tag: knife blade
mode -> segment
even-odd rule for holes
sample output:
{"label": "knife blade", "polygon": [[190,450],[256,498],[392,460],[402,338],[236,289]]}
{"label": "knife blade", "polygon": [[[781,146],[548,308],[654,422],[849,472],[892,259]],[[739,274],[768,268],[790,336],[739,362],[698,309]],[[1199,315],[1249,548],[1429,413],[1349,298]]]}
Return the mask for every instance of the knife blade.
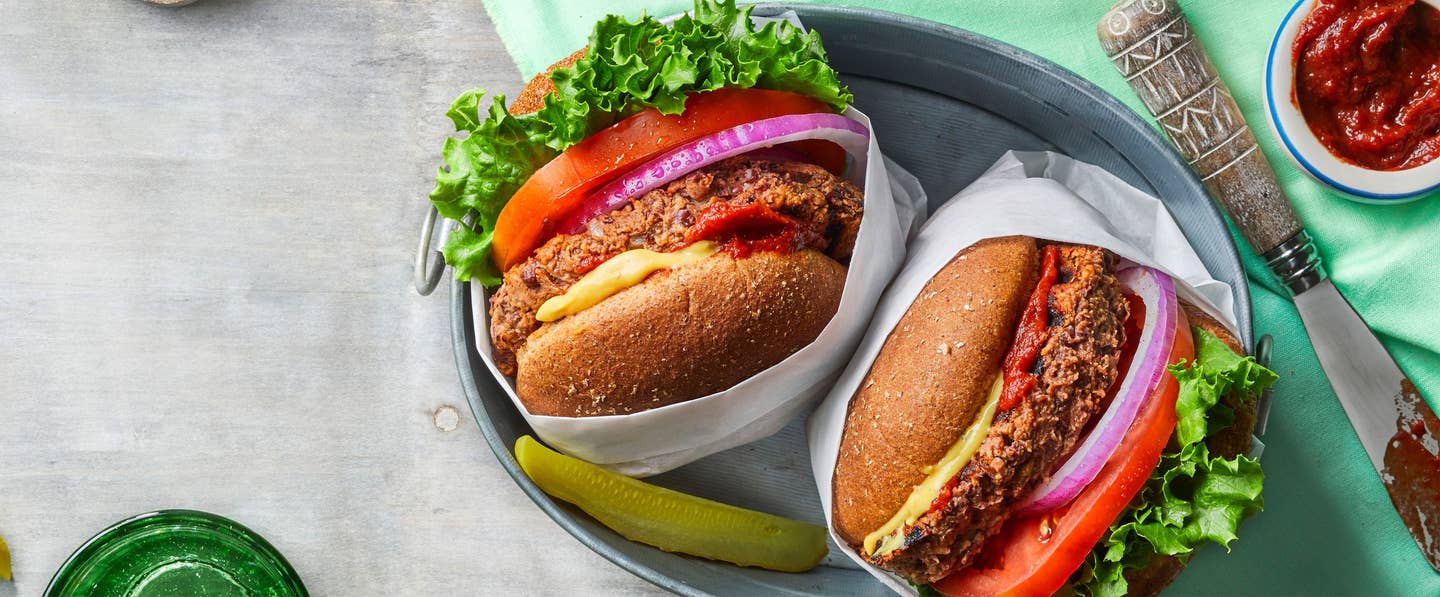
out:
{"label": "knife blade", "polygon": [[1383,469],[1385,448],[1395,431],[1399,408],[1395,400],[1406,378],[1368,327],[1328,279],[1319,285],[1296,296],[1294,301],[1307,331],[1310,335],[1315,352],[1372,463],[1377,471]]}
{"label": "knife blade", "polygon": [[1385,350],[1375,335],[1330,280],[1326,280],[1294,297],[1295,304],[1313,344],[1316,355],[1396,509],[1431,566],[1440,571],[1440,485],[1436,474],[1440,469],[1440,422],[1412,383]]}
{"label": "knife blade", "polygon": [[1440,572],[1440,430],[1440,421],[1361,317],[1328,278],[1317,250],[1293,209],[1237,105],[1183,12],[1172,0],[1122,0],[1102,18],[1097,31],[1107,55],[1130,84],[1171,141],[1201,177],[1203,184],[1294,300],[1321,365],[1398,514],[1431,567]]}

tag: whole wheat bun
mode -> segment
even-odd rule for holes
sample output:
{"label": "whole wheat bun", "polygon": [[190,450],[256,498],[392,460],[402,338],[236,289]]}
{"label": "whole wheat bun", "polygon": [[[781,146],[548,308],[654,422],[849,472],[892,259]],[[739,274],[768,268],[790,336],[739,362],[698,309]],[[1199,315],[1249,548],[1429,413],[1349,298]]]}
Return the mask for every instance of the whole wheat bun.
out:
{"label": "whole wheat bun", "polygon": [[697,262],[655,274],[581,312],[541,326],[518,352],[517,394],[531,414],[575,417],[628,414],[701,397],[730,387],[775,364],[814,341],[838,309],[847,269],[831,258],[813,250],[786,254],[763,252],[736,260],[721,252]]}
{"label": "whole wheat bun", "polygon": [[[1208,446],[1212,453],[1218,453],[1227,458],[1248,452],[1251,447],[1258,406],[1258,400],[1241,400],[1240,397],[1231,395],[1222,398],[1222,402],[1234,411],[1235,416],[1232,426],[1207,439]],[[1221,323],[1190,304],[1182,302],[1182,306],[1191,326],[1207,331],[1225,343],[1231,351],[1241,355],[1247,354],[1239,341]]]}
{"label": "whole wheat bun", "polygon": [[534,112],[543,107],[545,98],[557,89],[550,80],[549,75],[555,70],[573,65],[577,61],[584,57],[588,48],[582,48],[548,67],[545,71],[534,76],[521,90],[513,102],[509,105],[508,110],[511,114],[518,115]]}
{"label": "whole wheat bun", "polygon": [[1035,240],[1025,236],[982,240],[958,254],[928,282],[887,339],[850,404],[845,432],[833,479],[833,520],[837,533],[852,546],[883,525],[903,504],[915,486],[925,478],[924,468],[937,462],[974,420],[985,401],[1012,340],[1016,324],[1038,280],[1039,249]]}

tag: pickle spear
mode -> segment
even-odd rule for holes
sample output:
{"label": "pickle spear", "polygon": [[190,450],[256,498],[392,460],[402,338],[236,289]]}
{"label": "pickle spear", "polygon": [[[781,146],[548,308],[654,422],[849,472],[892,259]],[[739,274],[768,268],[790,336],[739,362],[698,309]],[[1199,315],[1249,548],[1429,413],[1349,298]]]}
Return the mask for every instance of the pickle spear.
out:
{"label": "pickle spear", "polygon": [[786,572],[802,572],[813,568],[827,553],[826,532],[823,527],[724,504],[663,488],[605,470],[595,465],[555,452],[527,435],[519,438],[515,446],[515,455],[523,471],[547,494],[575,505],[625,538],[670,552],[677,552],[710,559]]}
{"label": "pickle spear", "polygon": [[0,537],[0,580],[12,580],[11,560],[7,545],[4,541],[3,537]]}

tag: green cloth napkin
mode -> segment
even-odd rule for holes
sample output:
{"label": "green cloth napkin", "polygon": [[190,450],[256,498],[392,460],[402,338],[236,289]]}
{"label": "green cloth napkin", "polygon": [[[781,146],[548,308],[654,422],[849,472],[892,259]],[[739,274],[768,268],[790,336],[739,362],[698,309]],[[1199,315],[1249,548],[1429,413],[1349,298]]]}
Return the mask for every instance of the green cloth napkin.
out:
{"label": "green cloth napkin", "polygon": [[[1251,283],[1256,332],[1273,335],[1276,347],[1271,367],[1280,375],[1265,443],[1266,510],[1245,524],[1230,554],[1215,546],[1200,551],[1170,594],[1217,595],[1440,595],[1440,576],[1430,569],[1402,525],[1323,374],[1295,309],[1268,277],[1265,266],[1236,235]],[[1348,201],[1307,177],[1283,153],[1265,121],[1262,79],[1268,46],[1291,1],[1181,0],[1260,140],[1261,145],[1326,259],[1335,282],[1434,406],[1440,398],[1440,245],[1429,227],[1440,225],[1440,200],[1429,198],[1401,206],[1371,206]],[[850,0],[844,3],[913,15],[985,34],[1041,55],[1093,81],[1147,117],[1142,105],[1102,52],[1095,34],[1096,24],[1114,0]],[[544,0],[533,2],[488,0],[487,9],[520,71],[528,77],[585,44],[593,22],[608,13],[636,16],[642,9],[660,17],[690,8],[690,0]]]}

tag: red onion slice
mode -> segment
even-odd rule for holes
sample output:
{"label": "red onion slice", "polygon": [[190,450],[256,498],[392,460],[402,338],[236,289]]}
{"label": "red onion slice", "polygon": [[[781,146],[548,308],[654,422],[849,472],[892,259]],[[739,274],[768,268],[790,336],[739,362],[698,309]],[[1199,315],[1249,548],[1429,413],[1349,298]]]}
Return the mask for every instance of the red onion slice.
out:
{"label": "red onion slice", "polygon": [[790,147],[784,146],[774,146],[762,148],[747,152],[744,155],[754,158],[775,161],[785,161],[813,163],[807,155],[800,151]]}
{"label": "red onion slice", "polygon": [[1069,503],[1092,481],[1113,454],[1143,406],[1160,385],[1166,372],[1166,360],[1174,343],[1178,318],[1178,302],[1172,280],[1162,272],[1142,266],[1133,266],[1116,274],[1123,286],[1139,296],[1146,306],[1145,320],[1130,368],[1124,374],[1123,381],[1109,407],[1073,454],[1053,475],[1049,480],[1021,501],[1014,511],[1017,516],[1030,516],[1049,511]]}
{"label": "red onion slice", "polygon": [[864,125],[841,115],[830,113],[814,113],[782,116],[750,122],[697,139],[662,154],[599,189],[557,227],[562,233],[571,234],[581,231],[590,219],[617,209],[636,197],[684,176],[707,165],[752,151],[795,141],[814,139],[832,141],[856,158],[856,163],[863,164],[867,152],[870,133]]}

